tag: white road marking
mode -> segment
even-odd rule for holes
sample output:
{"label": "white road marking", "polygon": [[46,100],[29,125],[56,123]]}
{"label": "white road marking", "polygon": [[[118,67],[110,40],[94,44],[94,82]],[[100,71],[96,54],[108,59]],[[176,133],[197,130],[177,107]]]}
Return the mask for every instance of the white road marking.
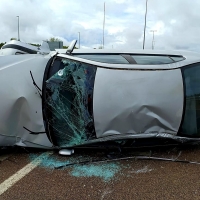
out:
{"label": "white road marking", "polygon": [[30,163],[28,164],[17,172],[2,183],[0,185],[0,195],[1,195],[7,190],[11,187],[17,182],[30,172],[40,164],[44,158],[45,158],[52,154],[54,152],[46,152],[44,153],[39,156],[34,160]]}

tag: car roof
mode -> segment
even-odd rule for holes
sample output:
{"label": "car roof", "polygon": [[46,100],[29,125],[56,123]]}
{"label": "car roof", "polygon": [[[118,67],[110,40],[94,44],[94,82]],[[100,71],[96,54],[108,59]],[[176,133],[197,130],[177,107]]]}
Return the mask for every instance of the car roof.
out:
{"label": "car roof", "polygon": [[[74,49],[72,53],[72,55],[75,54],[141,54],[148,55],[173,55],[177,56],[192,55],[194,56],[195,54],[196,56],[200,55],[200,53],[190,51],[178,50],[157,50],[145,49],[146,50],[135,49],[128,50],[120,49],[122,50],[118,49]],[[54,49],[59,53],[63,53],[65,54],[67,49]]]}
{"label": "car roof", "polygon": [[[200,53],[198,53],[190,51],[184,51],[168,50],[170,51],[162,50],[128,50],[108,49],[74,49],[74,51],[70,55],[66,53],[66,49],[56,49],[56,50],[60,56],[68,57],[68,58],[82,62],[84,62],[90,64],[97,65],[100,67],[110,68],[133,69],[144,69],[142,70],[149,69],[155,70],[162,69],[174,69],[183,67],[183,66],[198,62],[200,62]],[[119,54],[123,55],[124,54],[133,55],[148,56],[146,55],[153,56],[179,56],[184,58],[183,60],[166,64],[156,64],[158,65],[150,64],[144,64],[146,65],[135,63],[137,64],[130,64],[132,63],[126,64],[114,64],[94,61],[86,58],[80,58],[75,56],[80,55],[85,55],[94,55],[107,54],[105,55]]]}

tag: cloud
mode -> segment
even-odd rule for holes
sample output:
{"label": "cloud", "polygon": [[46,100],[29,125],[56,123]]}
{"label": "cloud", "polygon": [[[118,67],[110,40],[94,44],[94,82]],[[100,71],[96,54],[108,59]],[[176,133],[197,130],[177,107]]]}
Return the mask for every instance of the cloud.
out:
{"label": "cloud", "polygon": [[[64,41],[64,45],[68,45],[72,39],[78,39],[78,32],[80,32],[81,38],[81,47],[95,48],[101,45],[102,41],[103,16],[104,0],[97,1],[87,0],[75,0],[71,1],[67,0],[23,0],[19,1],[13,0],[0,0],[0,29],[1,33],[0,38],[0,42],[4,42],[8,41],[13,37],[17,37],[17,16],[20,16],[20,37],[22,41],[34,43],[41,43],[41,41],[52,37],[56,37]],[[152,34],[151,30],[158,30],[155,33],[155,49],[186,49],[200,52],[199,42],[200,28],[199,26],[200,14],[199,10],[200,2],[196,0],[191,1],[185,0],[178,0],[169,3],[169,0],[148,0],[147,24],[145,48],[150,49],[152,42]],[[142,49],[145,9],[146,0],[105,0],[106,6],[105,41],[105,48],[115,48]]]}

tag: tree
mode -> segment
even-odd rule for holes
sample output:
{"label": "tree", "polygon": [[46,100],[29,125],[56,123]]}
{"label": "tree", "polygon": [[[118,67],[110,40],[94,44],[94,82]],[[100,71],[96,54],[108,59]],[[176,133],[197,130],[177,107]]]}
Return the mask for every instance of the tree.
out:
{"label": "tree", "polygon": [[29,44],[37,47],[38,47],[42,46],[39,44],[35,44],[31,43]]}
{"label": "tree", "polygon": [[5,43],[6,45],[6,42],[4,43],[0,43],[0,49]]}
{"label": "tree", "polygon": [[63,41],[57,38],[52,37],[47,41],[54,42]]}
{"label": "tree", "polygon": [[17,38],[12,38],[9,40],[17,40]]}

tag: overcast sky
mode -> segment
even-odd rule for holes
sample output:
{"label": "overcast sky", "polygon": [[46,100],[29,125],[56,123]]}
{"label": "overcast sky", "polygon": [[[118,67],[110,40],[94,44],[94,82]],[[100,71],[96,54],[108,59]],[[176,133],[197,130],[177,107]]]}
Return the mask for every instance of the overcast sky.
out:
{"label": "overcast sky", "polygon": [[[17,16],[20,16],[20,40],[29,43],[41,43],[41,41],[54,37],[61,39],[66,46],[74,39],[78,39],[78,32],[80,32],[81,40],[81,48],[97,48],[102,44],[103,22],[103,13],[104,1],[106,5],[105,34],[105,48],[124,49],[124,48],[135,49],[142,49],[144,23],[146,0],[100,0],[96,1],[92,0],[0,0],[0,42],[8,42],[13,37],[17,38]],[[196,51],[200,52],[200,0],[176,0],[172,1],[166,0],[148,0],[148,4],[147,23],[145,48],[149,50],[152,46],[152,34],[151,30],[156,30],[155,35],[155,49],[180,49]]]}

